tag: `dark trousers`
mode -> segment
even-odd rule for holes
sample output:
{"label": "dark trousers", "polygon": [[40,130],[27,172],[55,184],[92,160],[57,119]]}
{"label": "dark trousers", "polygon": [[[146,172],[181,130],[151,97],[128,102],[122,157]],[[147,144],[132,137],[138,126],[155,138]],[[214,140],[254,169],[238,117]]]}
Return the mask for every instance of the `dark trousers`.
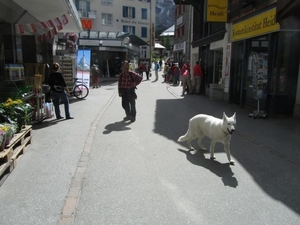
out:
{"label": "dark trousers", "polygon": [[61,117],[60,108],[60,101],[62,101],[64,103],[65,115],[66,118],[70,117],[69,106],[69,99],[66,93],[66,91],[63,91],[60,93],[53,91],[51,91],[51,95],[53,103],[55,110],[56,118],[57,118]]}
{"label": "dark trousers", "polygon": [[122,106],[125,111],[126,115],[127,116],[131,116],[129,117],[135,118],[136,116],[136,100],[133,98],[128,98],[130,97],[126,94],[125,94],[123,95],[122,96]]}

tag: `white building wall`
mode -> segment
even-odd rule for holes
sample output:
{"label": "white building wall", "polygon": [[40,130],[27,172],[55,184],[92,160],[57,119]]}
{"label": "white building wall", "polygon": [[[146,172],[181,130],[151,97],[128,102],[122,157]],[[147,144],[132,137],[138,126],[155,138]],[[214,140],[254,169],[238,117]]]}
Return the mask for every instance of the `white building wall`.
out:
{"label": "white building wall", "polygon": [[[123,26],[135,26],[135,35],[139,37],[146,42],[150,44],[151,32],[151,24],[154,23],[155,25],[155,12],[156,0],[151,0],[150,2],[138,0],[113,0],[111,5],[102,5],[100,0],[95,1],[90,1],[90,10],[97,10],[97,18],[93,22],[93,31],[110,32],[108,31],[115,32],[123,32]],[[130,19],[126,18],[123,18],[123,6],[134,7],[135,9],[135,18]],[[102,13],[112,14],[112,25],[102,25]],[[147,27],[147,37],[142,39],[141,35],[141,27]],[[142,15],[141,12],[142,8],[147,9],[147,19],[141,19]]]}

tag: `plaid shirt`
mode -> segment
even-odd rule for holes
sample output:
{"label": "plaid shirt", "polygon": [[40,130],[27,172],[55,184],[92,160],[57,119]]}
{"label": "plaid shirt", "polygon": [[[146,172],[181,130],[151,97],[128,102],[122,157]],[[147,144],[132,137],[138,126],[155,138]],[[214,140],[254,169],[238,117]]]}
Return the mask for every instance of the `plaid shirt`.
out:
{"label": "plaid shirt", "polygon": [[122,72],[119,78],[118,85],[118,90],[119,94],[123,95],[125,93],[129,90],[131,89],[135,89],[135,87],[141,83],[142,79],[142,77],[136,73],[131,71],[127,71],[129,72]]}

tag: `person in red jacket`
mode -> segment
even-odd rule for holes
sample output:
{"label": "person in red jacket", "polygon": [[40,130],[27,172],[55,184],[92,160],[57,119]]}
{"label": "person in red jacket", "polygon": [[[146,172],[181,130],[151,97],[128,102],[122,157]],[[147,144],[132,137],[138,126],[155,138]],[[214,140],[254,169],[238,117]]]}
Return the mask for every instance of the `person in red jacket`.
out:
{"label": "person in red jacket", "polygon": [[200,92],[201,83],[203,78],[203,74],[202,69],[199,63],[199,61],[196,61],[196,63],[193,69],[193,71],[192,80],[194,84],[195,90],[194,90],[196,94],[199,94]]}
{"label": "person in red jacket", "polygon": [[128,121],[135,122],[136,118],[136,102],[137,96],[135,92],[136,86],[140,84],[142,80],[142,76],[132,71],[129,71],[129,65],[128,61],[124,61],[122,67],[122,72],[119,77],[118,86],[118,91],[119,95],[122,99],[122,106],[125,111],[126,115],[126,116],[123,121]]}

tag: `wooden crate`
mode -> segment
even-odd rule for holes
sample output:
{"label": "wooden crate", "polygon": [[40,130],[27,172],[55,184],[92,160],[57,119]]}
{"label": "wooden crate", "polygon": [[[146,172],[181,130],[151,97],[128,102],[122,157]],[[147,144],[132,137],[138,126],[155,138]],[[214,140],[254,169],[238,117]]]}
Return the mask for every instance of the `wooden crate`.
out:
{"label": "wooden crate", "polygon": [[19,160],[23,155],[31,144],[32,134],[32,127],[33,126],[29,125],[24,127],[20,132],[15,134],[10,143],[1,153],[0,151],[0,177],[1,177],[6,173],[10,173],[16,166]]}

